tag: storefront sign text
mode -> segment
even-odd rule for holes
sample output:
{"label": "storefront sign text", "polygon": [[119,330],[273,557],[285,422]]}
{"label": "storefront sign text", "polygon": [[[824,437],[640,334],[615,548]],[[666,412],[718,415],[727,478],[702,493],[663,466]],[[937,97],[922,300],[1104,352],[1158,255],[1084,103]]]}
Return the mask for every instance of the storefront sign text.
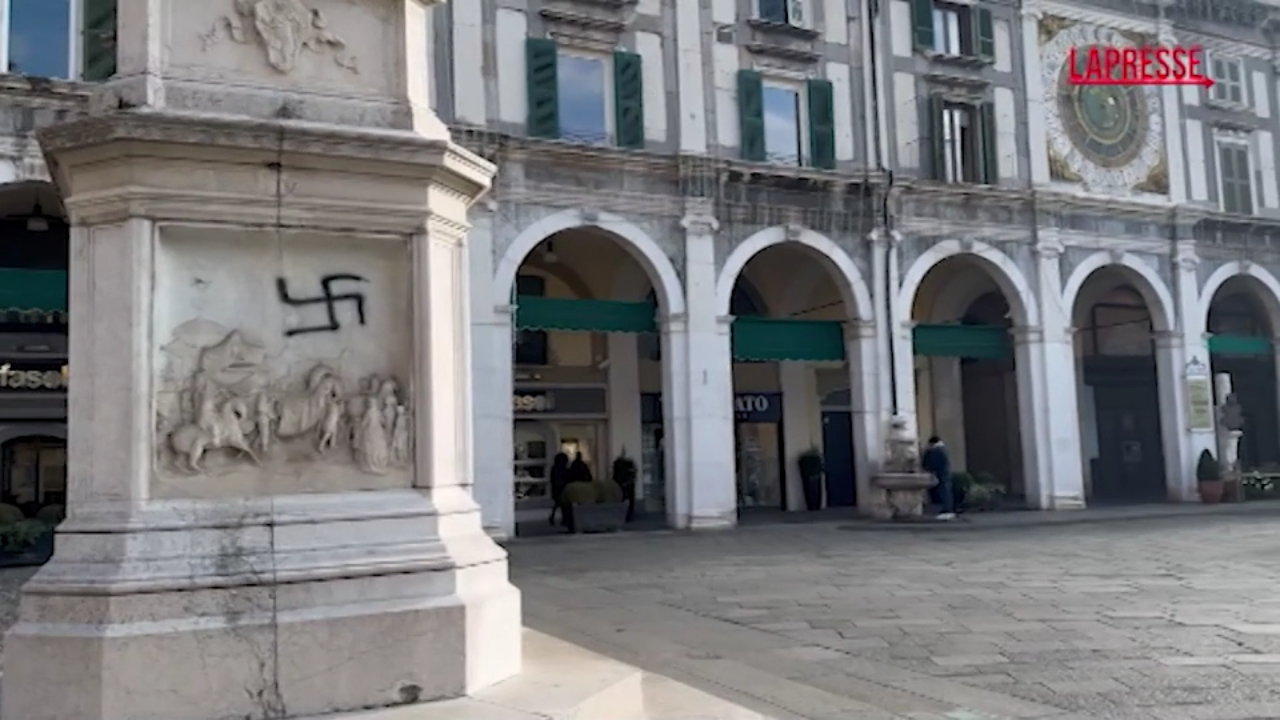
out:
{"label": "storefront sign text", "polygon": [[55,368],[16,367],[10,363],[0,363],[0,389],[5,390],[30,391],[62,391],[66,389],[68,378],[68,369],[66,365]]}
{"label": "storefront sign text", "polygon": [[781,421],[781,393],[755,393],[753,394],[735,394],[734,399],[735,420],[740,423],[776,423]]}
{"label": "storefront sign text", "polygon": [[555,408],[555,395],[549,392],[542,392],[538,393],[516,393],[513,397],[513,413],[530,413],[553,412]]}

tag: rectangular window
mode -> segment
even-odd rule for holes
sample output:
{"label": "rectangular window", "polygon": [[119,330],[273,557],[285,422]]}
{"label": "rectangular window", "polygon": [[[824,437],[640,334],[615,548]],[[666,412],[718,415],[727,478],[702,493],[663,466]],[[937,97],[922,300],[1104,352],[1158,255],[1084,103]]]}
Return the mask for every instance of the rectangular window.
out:
{"label": "rectangular window", "polygon": [[952,183],[979,183],[977,155],[977,138],[975,118],[972,107],[956,104],[945,104],[942,111],[942,179]]}
{"label": "rectangular window", "polygon": [[611,104],[610,81],[605,58],[567,53],[562,51],[557,58],[557,90],[560,139],[591,144],[608,142],[610,136]]}
{"label": "rectangular window", "polygon": [[6,30],[5,44],[4,70],[14,74],[61,79],[72,79],[76,74],[72,69],[76,67],[74,55],[78,45],[71,0],[1,0],[0,5]]}
{"label": "rectangular window", "polygon": [[780,85],[765,83],[762,91],[764,128],[764,142],[767,161],[791,165],[801,165],[804,159],[803,144],[801,94],[796,88]]}
{"label": "rectangular window", "polygon": [[804,26],[803,0],[758,0],[758,19],[773,22],[800,26]]}
{"label": "rectangular window", "polygon": [[1243,105],[1245,103],[1244,74],[1241,60],[1235,58],[1212,56],[1210,63],[1210,71],[1214,84],[1210,89],[1210,97],[1217,101]]}
{"label": "rectangular window", "polygon": [[1221,208],[1224,212],[1248,215],[1252,215],[1254,211],[1254,201],[1252,183],[1252,171],[1248,144],[1244,142],[1219,140],[1218,145],[1218,168]]}
{"label": "rectangular window", "polygon": [[966,183],[996,185],[998,181],[998,170],[994,105],[988,102],[976,103],[954,101],[938,95],[929,97],[928,113],[929,143],[932,149],[931,179],[949,183]]}
{"label": "rectangular window", "polygon": [[974,37],[971,8],[943,3],[935,3],[933,10],[933,51],[941,54],[955,56],[969,56],[974,54]]}

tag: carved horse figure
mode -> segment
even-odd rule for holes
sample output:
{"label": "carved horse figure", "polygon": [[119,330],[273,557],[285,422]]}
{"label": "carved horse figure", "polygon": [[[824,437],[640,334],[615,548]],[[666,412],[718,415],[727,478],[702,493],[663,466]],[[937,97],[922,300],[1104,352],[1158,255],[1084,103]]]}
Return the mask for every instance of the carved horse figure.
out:
{"label": "carved horse figure", "polygon": [[256,464],[260,464],[259,459],[253,451],[243,429],[243,424],[250,419],[250,410],[248,402],[241,398],[229,398],[215,410],[211,392],[204,392],[200,401],[200,408],[196,420],[180,426],[170,434],[170,444],[173,450],[186,458],[185,465],[190,471],[203,472],[200,462],[209,450],[226,448],[236,450],[246,455]]}

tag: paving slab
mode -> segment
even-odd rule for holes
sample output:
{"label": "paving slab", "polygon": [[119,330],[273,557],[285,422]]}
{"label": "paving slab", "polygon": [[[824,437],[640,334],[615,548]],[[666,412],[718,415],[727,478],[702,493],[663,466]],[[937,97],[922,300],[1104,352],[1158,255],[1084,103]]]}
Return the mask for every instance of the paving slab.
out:
{"label": "paving slab", "polygon": [[851,533],[847,521],[754,526],[708,535],[673,533],[545,539],[510,543],[514,579],[525,592],[528,624],[553,635],[598,640],[628,663],[666,667],[681,681],[784,718],[934,718],[1043,718],[1047,720],[1237,720],[1280,717],[1280,632],[1280,579],[1278,506],[1226,513],[1181,509],[1166,518],[1113,512],[1114,521],[1032,523],[1036,512],[1012,520],[980,519],[956,528],[881,529],[862,523]]}

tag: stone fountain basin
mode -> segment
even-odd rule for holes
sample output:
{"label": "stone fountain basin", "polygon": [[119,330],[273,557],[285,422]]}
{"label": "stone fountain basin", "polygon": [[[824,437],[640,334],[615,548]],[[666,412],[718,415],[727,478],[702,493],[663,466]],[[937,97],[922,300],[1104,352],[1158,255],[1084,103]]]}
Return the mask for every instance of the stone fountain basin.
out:
{"label": "stone fountain basin", "polygon": [[925,490],[934,487],[937,483],[937,478],[930,473],[912,472],[882,472],[873,477],[875,486],[885,490],[893,491],[904,490]]}

